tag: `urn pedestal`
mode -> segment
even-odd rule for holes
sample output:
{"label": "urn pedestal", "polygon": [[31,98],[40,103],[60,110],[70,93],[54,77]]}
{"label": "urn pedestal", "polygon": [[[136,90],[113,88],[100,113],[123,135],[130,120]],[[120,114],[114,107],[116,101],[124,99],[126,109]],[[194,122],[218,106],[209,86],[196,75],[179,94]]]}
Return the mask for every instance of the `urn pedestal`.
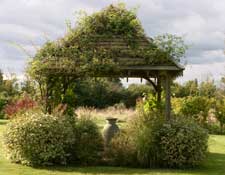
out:
{"label": "urn pedestal", "polygon": [[116,123],[117,119],[118,118],[106,118],[107,122],[105,126],[104,125],[103,134],[104,143],[106,147],[108,146],[111,140],[115,135],[116,134],[119,132],[119,128]]}

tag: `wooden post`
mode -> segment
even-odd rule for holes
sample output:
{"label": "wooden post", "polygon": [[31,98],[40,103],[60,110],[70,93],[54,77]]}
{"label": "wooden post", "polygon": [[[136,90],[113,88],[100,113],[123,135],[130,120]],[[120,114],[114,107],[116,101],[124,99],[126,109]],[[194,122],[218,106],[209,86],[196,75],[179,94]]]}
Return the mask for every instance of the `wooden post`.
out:
{"label": "wooden post", "polygon": [[157,82],[157,101],[159,105],[161,102],[161,91],[162,93],[161,84],[161,79],[158,75]]}
{"label": "wooden post", "polygon": [[166,120],[170,120],[171,118],[171,91],[170,87],[171,83],[171,79],[169,75],[166,75],[165,80],[165,95],[166,95],[165,99],[166,97],[165,102],[165,114]]}
{"label": "wooden post", "polygon": [[46,98],[45,96],[46,100],[46,102],[45,106],[46,104],[45,108],[46,106],[45,112],[51,114],[51,112],[52,112],[50,99],[52,94],[51,89],[51,85],[50,78],[47,79],[46,92]]}

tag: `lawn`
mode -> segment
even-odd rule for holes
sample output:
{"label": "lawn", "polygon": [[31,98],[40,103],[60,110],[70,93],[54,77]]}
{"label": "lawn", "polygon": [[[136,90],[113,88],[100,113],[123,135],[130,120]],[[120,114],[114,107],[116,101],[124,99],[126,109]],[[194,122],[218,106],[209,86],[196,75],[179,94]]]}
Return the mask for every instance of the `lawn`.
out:
{"label": "lawn", "polygon": [[[202,166],[196,169],[190,170],[178,170],[156,169],[136,169],[130,168],[108,167],[61,167],[39,168],[33,168],[19,165],[10,163],[3,155],[2,143],[0,143],[0,175],[58,175],[79,175],[100,174],[104,174],[111,175],[115,174],[117,175],[128,174],[133,175],[137,174],[146,175],[221,175],[225,174],[225,136],[211,135],[209,141],[209,149],[210,153],[207,159]],[[0,120],[0,138],[1,140],[1,135],[6,123],[4,120]]]}

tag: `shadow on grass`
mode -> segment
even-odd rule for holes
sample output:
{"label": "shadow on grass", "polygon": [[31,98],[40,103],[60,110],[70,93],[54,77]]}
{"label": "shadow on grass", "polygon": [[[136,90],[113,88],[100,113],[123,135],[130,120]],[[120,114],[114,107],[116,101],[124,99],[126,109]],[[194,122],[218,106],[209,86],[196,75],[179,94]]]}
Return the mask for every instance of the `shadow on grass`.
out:
{"label": "shadow on grass", "polygon": [[225,154],[211,153],[210,153],[207,159],[203,165],[201,167],[193,169],[177,170],[179,169],[141,169],[133,168],[113,167],[99,167],[101,166],[95,167],[86,167],[66,166],[67,167],[60,166],[56,167],[38,168],[35,169],[44,169],[49,171],[70,173],[91,174],[110,174],[108,175],[115,174],[123,174],[127,175],[132,174],[147,174],[151,175],[158,174],[165,174],[170,175],[175,174],[173,175],[182,174],[205,175],[220,175],[225,174]]}
{"label": "shadow on grass", "polygon": [[[201,171],[206,173],[203,174],[215,175],[218,174],[222,175],[225,174],[225,154],[217,153],[210,153],[207,160],[201,168]],[[225,150],[225,147],[224,148]]]}
{"label": "shadow on grass", "polygon": [[[116,167],[103,166],[105,167],[98,166],[96,167],[92,166],[94,167],[53,167],[47,168],[48,171],[52,171],[57,172],[57,171],[65,173],[71,173],[87,174],[102,174],[106,175],[119,174],[127,175],[136,174],[156,174],[154,173],[166,174],[174,172],[174,174],[178,173],[179,172],[184,172],[181,170],[176,170],[158,169],[140,169],[134,168]],[[45,167],[44,169],[46,170]],[[42,167],[41,169],[43,169]]]}

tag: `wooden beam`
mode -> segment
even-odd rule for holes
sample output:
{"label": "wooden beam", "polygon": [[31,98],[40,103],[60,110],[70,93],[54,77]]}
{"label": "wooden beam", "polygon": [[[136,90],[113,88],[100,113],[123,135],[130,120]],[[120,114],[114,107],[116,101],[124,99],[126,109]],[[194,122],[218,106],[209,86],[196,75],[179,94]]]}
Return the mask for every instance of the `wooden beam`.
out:
{"label": "wooden beam", "polygon": [[150,78],[146,77],[143,78],[148,81],[154,88],[154,89],[157,93],[157,86]]}
{"label": "wooden beam", "polygon": [[166,75],[165,78],[165,96],[166,94],[165,101],[165,116],[166,120],[170,120],[171,118],[171,91],[170,87],[171,83],[171,77],[168,75]]}

